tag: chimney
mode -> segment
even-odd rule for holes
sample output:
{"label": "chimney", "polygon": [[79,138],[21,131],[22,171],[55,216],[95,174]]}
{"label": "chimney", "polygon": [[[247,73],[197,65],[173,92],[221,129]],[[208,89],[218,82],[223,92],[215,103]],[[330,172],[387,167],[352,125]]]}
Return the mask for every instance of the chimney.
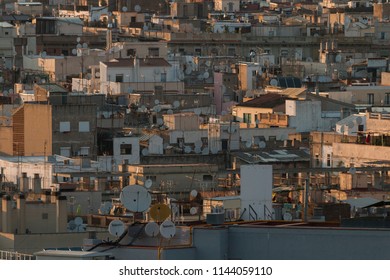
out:
{"label": "chimney", "polygon": [[12,204],[11,197],[8,195],[4,195],[2,198],[2,232],[8,233],[12,233]]}
{"label": "chimney", "polygon": [[57,233],[66,232],[67,228],[67,211],[66,196],[58,196],[56,200],[56,231]]}
{"label": "chimney", "polygon": [[26,206],[25,197],[23,193],[20,193],[17,198],[17,220],[18,226],[17,226],[19,234],[20,233],[25,233],[26,229]]}

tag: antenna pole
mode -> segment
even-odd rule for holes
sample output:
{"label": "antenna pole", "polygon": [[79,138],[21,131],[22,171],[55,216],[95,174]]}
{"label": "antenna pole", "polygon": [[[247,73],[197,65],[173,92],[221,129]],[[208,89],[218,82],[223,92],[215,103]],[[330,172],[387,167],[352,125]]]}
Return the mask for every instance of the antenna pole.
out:
{"label": "antenna pole", "polygon": [[304,191],[305,189],[304,200],[304,222],[307,222],[308,220],[308,204],[309,186],[309,179],[310,173],[307,173],[307,175],[305,181],[305,186]]}

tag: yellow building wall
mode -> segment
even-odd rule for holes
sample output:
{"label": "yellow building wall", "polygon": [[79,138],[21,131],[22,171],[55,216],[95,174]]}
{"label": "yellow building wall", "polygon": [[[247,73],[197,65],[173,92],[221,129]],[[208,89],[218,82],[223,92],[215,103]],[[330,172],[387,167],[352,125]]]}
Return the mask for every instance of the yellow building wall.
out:
{"label": "yellow building wall", "polygon": [[25,113],[24,138],[25,152],[25,156],[47,156],[51,155],[52,151],[52,126],[51,107],[50,105],[32,104],[25,104],[24,107]]}
{"label": "yellow building wall", "polygon": [[13,148],[12,144],[13,134],[12,127],[1,127],[0,125],[0,152],[8,155],[12,155],[13,153]]}

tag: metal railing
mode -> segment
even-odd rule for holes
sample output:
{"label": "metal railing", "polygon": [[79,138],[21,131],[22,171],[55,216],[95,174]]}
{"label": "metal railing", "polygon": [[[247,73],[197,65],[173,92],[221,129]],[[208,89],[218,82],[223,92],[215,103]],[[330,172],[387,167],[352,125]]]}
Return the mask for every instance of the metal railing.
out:
{"label": "metal railing", "polygon": [[37,258],[33,255],[32,255],[21,253],[10,251],[6,251],[0,250],[0,259],[3,260],[34,260]]}

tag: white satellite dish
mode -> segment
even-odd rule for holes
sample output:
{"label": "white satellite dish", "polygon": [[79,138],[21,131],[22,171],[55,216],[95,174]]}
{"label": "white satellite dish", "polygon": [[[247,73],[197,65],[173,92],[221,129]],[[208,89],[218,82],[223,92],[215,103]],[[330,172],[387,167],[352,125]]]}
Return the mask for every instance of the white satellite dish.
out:
{"label": "white satellite dish", "polygon": [[203,74],[203,78],[206,79],[208,79],[210,75],[209,76],[209,72],[204,72]]}
{"label": "white satellite dish", "polygon": [[271,79],[270,81],[270,85],[276,87],[278,84],[277,80],[275,79]]}
{"label": "white satellite dish", "polygon": [[287,212],[283,215],[283,220],[288,221],[292,221],[292,217],[291,213]]}
{"label": "white satellite dish", "polygon": [[356,168],[355,167],[351,167],[348,172],[348,173],[352,174],[356,174]]}
{"label": "white satellite dish", "polygon": [[159,225],[155,222],[149,222],[145,227],[145,233],[150,237],[155,237],[159,234],[160,230],[160,229]]}
{"label": "white satellite dish", "polygon": [[173,107],[176,108],[174,109],[179,108],[180,104],[180,102],[176,100],[176,101],[173,102]]}
{"label": "white satellite dish", "polygon": [[158,105],[154,107],[154,111],[157,112],[161,112],[161,106]]}
{"label": "white satellite dish", "polygon": [[200,108],[195,108],[194,111],[195,114],[199,116],[202,112],[202,109]]}
{"label": "white satellite dish", "polygon": [[258,145],[260,149],[261,147],[262,149],[266,147],[266,142],[262,141],[260,141]]}
{"label": "white satellite dish", "polygon": [[169,220],[165,220],[160,226],[160,234],[165,238],[171,238],[175,235],[176,231],[176,228],[173,222]]}
{"label": "white satellite dish", "polygon": [[137,4],[138,5],[135,5],[134,9],[136,12],[140,12],[141,10],[141,6]]}
{"label": "white satellite dish", "polygon": [[100,72],[96,72],[95,75],[95,77],[99,78],[100,76]]}
{"label": "white satellite dish", "polygon": [[190,207],[190,214],[192,215],[196,215],[198,211],[196,207],[192,207],[191,209]]}
{"label": "white satellite dish", "polygon": [[208,59],[205,63],[207,67],[210,67],[211,65],[211,61],[209,60]]}
{"label": "white satellite dish", "polygon": [[41,57],[44,58],[47,56],[46,50],[45,52],[44,50],[41,54]]}
{"label": "white satellite dish", "polygon": [[149,189],[152,185],[153,183],[154,182],[150,179],[147,179],[144,184],[145,187]]}
{"label": "white satellite dish", "polygon": [[196,197],[198,194],[197,190],[193,189],[192,191],[191,189],[190,196],[192,197]]}
{"label": "white satellite dish", "polygon": [[200,154],[202,151],[201,152],[201,147],[196,147],[195,146],[194,151],[196,154]]}
{"label": "white satellite dish", "polygon": [[163,119],[161,118],[157,118],[157,124],[159,125],[163,125],[164,123]]}
{"label": "white satellite dish", "polygon": [[78,226],[82,225],[83,223],[83,219],[80,217],[76,217],[74,220],[75,225]]}
{"label": "white satellite dish", "polygon": [[250,141],[246,141],[245,144],[246,147],[249,148],[252,146],[252,142]]}
{"label": "white satellite dish", "polygon": [[144,148],[143,150],[142,148],[142,155],[144,156],[148,156],[149,155],[149,151],[148,148]]}
{"label": "white satellite dish", "polygon": [[185,145],[184,152],[188,154],[189,152],[190,154],[192,150],[190,146],[186,146]]}
{"label": "white satellite dish", "polygon": [[192,72],[192,68],[191,67],[187,67],[185,71],[185,74],[190,75]]}
{"label": "white satellite dish", "polygon": [[127,12],[128,10],[129,9],[125,6],[123,7],[122,8],[122,12]]}
{"label": "white satellite dish", "polygon": [[168,111],[167,109],[167,114],[172,115],[173,114],[173,110],[169,109]]}
{"label": "white satellite dish", "polygon": [[88,44],[87,43],[83,43],[82,46],[84,48],[88,48]]}
{"label": "white satellite dish", "polygon": [[119,220],[113,220],[109,225],[108,230],[110,234],[117,237],[122,235],[123,234],[125,230],[125,226],[123,222]]}
{"label": "white satellite dish", "polygon": [[204,155],[208,155],[209,153],[209,149],[210,148],[206,147],[202,150],[202,154]]}
{"label": "white satellite dish", "polygon": [[200,147],[198,148],[202,147],[202,141],[201,140],[197,140],[197,142],[196,140],[194,144],[195,146],[196,147]]}
{"label": "white satellite dish", "polygon": [[363,121],[362,117],[358,116],[356,119],[356,123],[359,125],[361,125]]}
{"label": "white satellite dish", "polygon": [[76,49],[72,49],[72,54],[75,55],[77,54],[77,50]]}
{"label": "white satellite dish", "polygon": [[342,56],[339,54],[337,54],[335,58],[335,62],[340,63],[342,59]]}
{"label": "white satellite dish", "polygon": [[14,92],[14,90],[13,89],[9,89],[8,92],[9,94],[13,94]]}
{"label": "white satellite dish", "polygon": [[78,49],[82,48],[82,44],[78,43],[76,46],[77,50]]}
{"label": "white satellite dish", "polygon": [[155,105],[157,105],[161,102],[157,99],[154,100]]}
{"label": "white satellite dish", "polygon": [[71,232],[75,231],[76,227],[77,227],[74,221],[75,220],[70,220],[67,225],[67,230]]}
{"label": "white satellite dish", "polygon": [[130,211],[137,212],[142,212],[146,211],[149,207],[151,203],[151,196],[147,190],[147,189],[139,185],[132,185],[124,188],[120,194],[120,200],[124,206],[124,207]]}

